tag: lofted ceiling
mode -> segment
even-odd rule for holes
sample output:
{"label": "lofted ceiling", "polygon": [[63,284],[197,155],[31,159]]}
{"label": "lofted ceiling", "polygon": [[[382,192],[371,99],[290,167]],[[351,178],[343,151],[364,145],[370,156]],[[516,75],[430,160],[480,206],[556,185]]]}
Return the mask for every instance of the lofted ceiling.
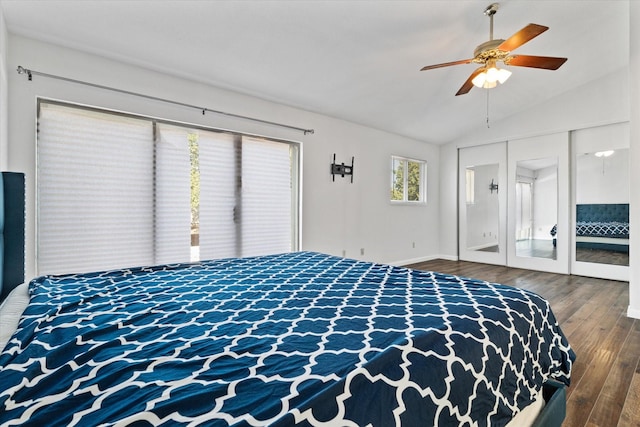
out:
{"label": "lofted ceiling", "polygon": [[[434,0],[416,1],[353,0],[331,1],[289,0],[199,1],[183,0],[127,1],[91,0],[62,1],[1,0],[9,32],[89,52],[292,106],[432,143],[446,143],[486,125],[487,90],[474,88],[464,96],[453,96],[478,65],[470,64],[419,72],[426,65],[471,58],[475,47],[489,39],[489,20],[483,13],[491,1]],[[567,57],[568,61],[557,71],[510,67],[514,74],[505,84],[490,91],[490,120],[498,121],[629,65],[629,1],[503,0],[494,19],[494,38],[505,39],[531,22],[551,28],[515,51],[522,54]]]}

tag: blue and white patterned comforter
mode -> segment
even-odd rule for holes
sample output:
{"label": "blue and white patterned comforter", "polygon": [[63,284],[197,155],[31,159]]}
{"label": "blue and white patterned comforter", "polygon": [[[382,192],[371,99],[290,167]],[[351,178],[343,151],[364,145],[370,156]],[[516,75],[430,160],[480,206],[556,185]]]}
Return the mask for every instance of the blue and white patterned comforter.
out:
{"label": "blue and white patterned comforter", "polygon": [[581,221],[576,223],[576,235],[579,236],[601,237],[622,238],[629,239],[629,223],[612,221],[606,222],[589,222]]}
{"label": "blue and white patterned comforter", "polygon": [[31,300],[17,331],[0,357],[0,425],[213,425],[319,425],[325,421],[340,426],[434,425],[501,426],[532,400],[545,380],[552,378],[568,384],[573,355],[546,301],[532,292],[470,279],[340,258],[312,252],[298,253],[77,275],[40,277],[30,283]]}
{"label": "blue and white patterned comforter", "polygon": [[[583,221],[576,222],[576,235],[586,237],[603,237],[629,239],[629,222],[617,222],[613,221],[605,222]],[[550,231],[551,236],[555,237],[557,233],[557,224],[552,227]]]}

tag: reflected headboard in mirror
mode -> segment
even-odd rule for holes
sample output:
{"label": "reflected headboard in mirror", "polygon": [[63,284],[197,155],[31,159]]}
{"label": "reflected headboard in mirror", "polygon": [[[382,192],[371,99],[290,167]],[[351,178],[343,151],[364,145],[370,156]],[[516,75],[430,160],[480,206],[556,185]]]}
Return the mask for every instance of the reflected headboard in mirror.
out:
{"label": "reflected headboard in mirror", "polygon": [[629,253],[629,204],[626,203],[622,204],[580,204],[576,205],[576,248],[593,249],[625,253]]}
{"label": "reflected headboard in mirror", "polygon": [[24,282],[25,272],[25,179],[23,173],[9,172],[1,172],[0,177],[1,182],[0,189],[0,232],[1,236],[0,243],[0,303],[17,286]]}
{"label": "reflected headboard in mirror", "polygon": [[[576,221],[579,223],[591,223],[610,224],[614,223],[629,224],[629,203],[618,203],[616,204],[576,204]],[[628,230],[622,230],[613,232],[595,231],[604,235],[614,234],[618,237],[628,237]]]}

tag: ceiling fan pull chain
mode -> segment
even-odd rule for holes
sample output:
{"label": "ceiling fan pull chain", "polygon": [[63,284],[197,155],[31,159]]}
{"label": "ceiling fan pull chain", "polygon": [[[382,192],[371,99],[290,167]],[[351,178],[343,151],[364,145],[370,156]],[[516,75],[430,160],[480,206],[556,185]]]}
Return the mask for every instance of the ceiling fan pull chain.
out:
{"label": "ceiling fan pull chain", "polygon": [[486,104],[486,122],[487,128],[490,128],[489,117],[489,97],[490,93],[487,89],[486,94],[486,99],[487,97]]}

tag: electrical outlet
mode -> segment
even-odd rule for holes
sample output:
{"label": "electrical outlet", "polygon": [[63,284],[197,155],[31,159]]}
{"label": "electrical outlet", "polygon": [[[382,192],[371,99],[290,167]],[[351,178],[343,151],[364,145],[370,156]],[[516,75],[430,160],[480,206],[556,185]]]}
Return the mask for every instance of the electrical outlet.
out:
{"label": "electrical outlet", "polygon": [[416,246],[415,242],[412,242],[412,247],[415,248]]}
{"label": "electrical outlet", "polygon": [[343,249],[342,252],[342,257],[346,257],[346,250]]}
{"label": "electrical outlet", "polygon": [[360,249],[360,254],[363,255],[364,255],[365,251],[365,249],[363,248]]}

